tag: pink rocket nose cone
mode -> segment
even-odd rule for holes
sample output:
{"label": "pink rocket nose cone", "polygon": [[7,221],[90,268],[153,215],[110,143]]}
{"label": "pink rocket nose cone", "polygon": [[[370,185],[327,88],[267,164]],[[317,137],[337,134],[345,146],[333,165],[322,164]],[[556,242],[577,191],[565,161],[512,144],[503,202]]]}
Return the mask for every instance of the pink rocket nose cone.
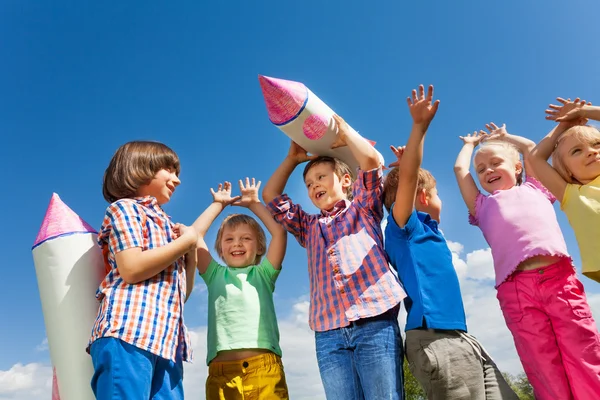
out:
{"label": "pink rocket nose cone", "polygon": [[43,221],[33,247],[37,246],[45,241],[62,235],[74,233],[97,233],[94,229],[65,204],[55,192],[51,199]]}
{"label": "pink rocket nose cone", "polygon": [[262,90],[270,121],[276,125],[282,125],[290,122],[296,118],[303,110],[308,99],[308,91],[305,85],[299,82],[285,80],[259,75],[259,82]]}

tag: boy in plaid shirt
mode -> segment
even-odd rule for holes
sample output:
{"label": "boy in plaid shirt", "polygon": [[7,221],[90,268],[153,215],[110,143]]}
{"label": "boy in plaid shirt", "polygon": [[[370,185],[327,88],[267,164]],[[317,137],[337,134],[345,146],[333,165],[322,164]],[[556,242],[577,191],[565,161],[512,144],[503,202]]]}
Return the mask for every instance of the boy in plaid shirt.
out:
{"label": "boy in plaid shirt", "polygon": [[[346,164],[336,158],[308,156],[304,149],[292,142],[288,155],[269,180],[263,192],[263,198],[274,218],[295,236],[300,245],[307,249],[310,284],[310,302],[309,325],[315,332],[316,349],[319,368],[327,399],[403,399],[402,344],[397,319],[399,303],[406,296],[396,277],[389,268],[383,246],[381,223],[383,217],[382,190],[382,169],[377,152],[370,144],[336,115],[337,139],[332,147],[347,146],[360,165],[356,182],[352,183],[352,173]],[[310,215],[283,193],[287,180],[298,164],[310,160],[304,170],[304,180],[312,203],[322,211],[316,215]]]}
{"label": "boy in plaid shirt", "polygon": [[181,183],[178,177],[180,170],[179,159],[171,149],[161,143],[137,141],[125,144],[116,151],[104,175],[103,194],[109,205],[97,240],[104,254],[107,273],[96,294],[100,306],[88,347],[95,370],[91,385],[97,399],[183,399],[183,361],[190,361],[192,354],[188,335],[183,319],[183,304],[192,291],[197,258],[195,250],[198,236],[194,229],[180,224],[173,224],[161,206],[169,201],[175,189]]}

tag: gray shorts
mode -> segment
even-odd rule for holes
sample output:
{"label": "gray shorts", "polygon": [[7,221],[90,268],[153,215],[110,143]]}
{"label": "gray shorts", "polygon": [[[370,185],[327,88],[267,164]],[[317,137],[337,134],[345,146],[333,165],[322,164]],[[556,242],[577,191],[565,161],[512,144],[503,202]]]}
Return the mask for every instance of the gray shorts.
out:
{"label": "gray shorts", "polygon": [[462,331],[425,329],[406,330],[406,354],[411,372],[423,388],[429,400],[496,400],[505,399],[518,400],[518,397],[510,387],[487,352],[474,337]]}

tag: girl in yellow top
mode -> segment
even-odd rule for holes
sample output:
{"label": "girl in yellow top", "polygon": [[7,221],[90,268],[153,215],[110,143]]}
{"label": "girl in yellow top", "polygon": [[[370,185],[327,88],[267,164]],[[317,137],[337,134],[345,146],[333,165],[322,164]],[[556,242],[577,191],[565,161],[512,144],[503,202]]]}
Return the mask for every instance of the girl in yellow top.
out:
{"label": "girl in yellow top", "polygon": [[[530,161],[540,181],[561,203],[561,208],[565,213],[574,231],[579,246],[582,263],[582,273],[591,279],[600,282],[600,251],[596,248],[600,237],[600,131],[595,127],[587,125],[588,119],[600,120],[600,107],[595,107],[585,101],[578,98],[573,101],[557,98],[561,105],[549,105],[547,119],[554,120],[560,123],[530,152]],[[552,166],[546,161],[552,154]]]}

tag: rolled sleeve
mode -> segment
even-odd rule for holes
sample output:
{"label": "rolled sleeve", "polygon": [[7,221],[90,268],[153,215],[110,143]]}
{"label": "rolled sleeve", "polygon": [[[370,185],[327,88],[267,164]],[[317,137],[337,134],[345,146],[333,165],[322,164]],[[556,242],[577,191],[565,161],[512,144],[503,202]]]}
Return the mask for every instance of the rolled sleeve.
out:
{"label": "rolled sleeve", "polygon": [[383,203],[382,199],[383,185],[383,170],[381,166],[379,167],[368,171],[358,170],[357,178],[354,185],[354,199],[361,209],[372,215],[379,223],[383,218]]}
{"label": "rolled sleeve", "polygon": [[275,220],[294,236],[302,247],[305,247],[306,239],[306,229],[309,216],[303,210],[299,205],[293,203],[291,199],[286,194],[282,194],[274,198],[267,206],[267,208]]}

